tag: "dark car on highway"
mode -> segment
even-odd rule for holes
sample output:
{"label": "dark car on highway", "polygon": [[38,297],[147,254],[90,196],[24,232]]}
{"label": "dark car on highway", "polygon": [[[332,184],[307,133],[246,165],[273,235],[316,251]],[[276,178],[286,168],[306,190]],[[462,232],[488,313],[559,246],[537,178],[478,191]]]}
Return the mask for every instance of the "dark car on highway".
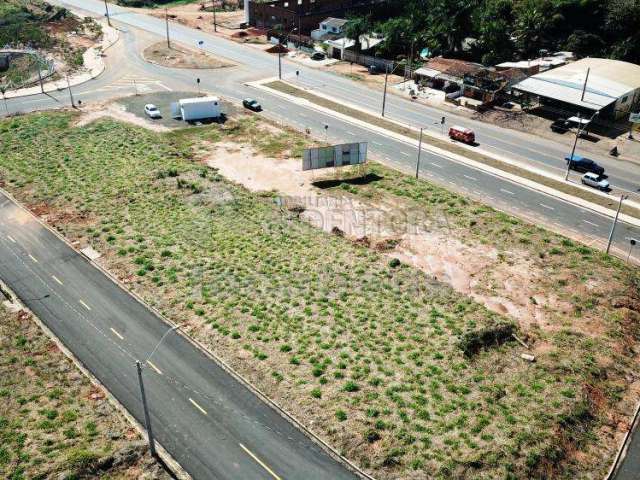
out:
{"label": "dark car on highway", "polygon": [[580,172],[585,173],[590,172],[594,173],[599,176],[603,176],[605,169],[592,160],[578,155],[574,155],[572,160],[569,156],[565,157],[565,162],[571,162],[570,169]]}
{"label": "dark car on highway", "polygon": [[262,106],[254,99],[249,98],[245,98],[243,101],[243,105],[244,107],[253,111],[258,112],[262,110]]}
{"label": "dark car on highway", "polygon": [[569,122],[567,120],[560,118],[562,119],[558,119],[551,123],[550,128],[553,131],[557,133],[563,134],[567,132],[569,130],[570,126]]}

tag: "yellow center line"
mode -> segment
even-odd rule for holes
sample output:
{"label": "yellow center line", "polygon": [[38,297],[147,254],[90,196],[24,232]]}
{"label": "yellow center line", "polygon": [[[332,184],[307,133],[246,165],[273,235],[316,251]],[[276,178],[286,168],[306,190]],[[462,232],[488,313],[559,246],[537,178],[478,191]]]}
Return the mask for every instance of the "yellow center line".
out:
{"label": "yellow center line", "polygon": [[83,300],[79,300],[79,303],[84,306],[87,310],[91,310],[91,309]]}
{"label": "yellow center line", "polygon": [[27,256],[29,256],[31,260],[35,263],[38,263],[38,261],[35,257],[30,254]]}
{"label": "yellow center line", "polygon": [[111,331],[121,340],[125,339],[124,338],[122,335],[113,328],[110,328]]}
{"label": "yellow center line", "polygon": [[205,415],[207,415],[207,412],[191,398],[189,398],[189,401],[199,410]]}
{"label": "yellow center line", "polygon": [[52,275],[52,277],[58,284],[63,285],[64,285],[62,281],[58,279],[55,275]]}
{"label": "yellow center line", "polygon": [[16,243],[15,239],[9,235],[7,235],[7,237],[11,242]]}
{"label": "yellow center line", "polygon": [[261,466],[276,480],[283,480],[279,476],[275,474],[271,468],[270,468],[254,454],[246,447],[241,443],[239,443],[239,446],[249,455]]}
{"label": "yellow center line", "polygon": [[162,375],[162,371],[154,364],[149,360],[147,360],[147,362],[158,374]]}

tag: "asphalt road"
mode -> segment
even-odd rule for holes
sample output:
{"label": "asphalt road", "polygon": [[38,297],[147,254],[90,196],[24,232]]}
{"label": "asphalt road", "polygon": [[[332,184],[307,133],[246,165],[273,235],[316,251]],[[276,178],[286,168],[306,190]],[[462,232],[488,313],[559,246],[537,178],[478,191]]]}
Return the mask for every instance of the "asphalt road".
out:
{"label": "asphalt road", "polygon": [[[305,479],[354,479],[359,478],[336,461],[279,414],[197,349],[183,337],[172,332],[168,334],[143,371],[154,431],[157,439],[195,479]],[[0,193],[0,276],[23,301],[134,416],[143,424],[143,413],[134,361],[144,362],[169,326],[27,213]]]}

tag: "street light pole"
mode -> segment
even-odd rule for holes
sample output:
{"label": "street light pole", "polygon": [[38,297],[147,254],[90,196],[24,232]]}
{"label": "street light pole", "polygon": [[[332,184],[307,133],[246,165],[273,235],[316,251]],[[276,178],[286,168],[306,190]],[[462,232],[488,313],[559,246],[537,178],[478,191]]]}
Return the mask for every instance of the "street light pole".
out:
{"label": "street light pole", "polygon": [[[141,361],[136,360],[136,364],[137,374],[143,407],[145,422],[145,427],[147,431],[150,452],[152,456],[156,457],[157,456],[150,417],[146,395],[143,382]],[[145,362],[147,364],[168,334],[180,328],[182,324],[171,326],[162,336],[147,358]]]}
{"label": "street light pole", "polygon": [[169,49],[171,48],[170,41],[169,29],[168,12],[167,8],[165,8],[165,17],[166,29],[166,33],[167,45]]}
{"label": "street light pole", "polygon": [[107,19],[108,26],[110,27],[112,26],[111,24],[110,17],[109,13],[107,0],[104,0],[105,8],[105,15]]}
{"label": "street light pole", "polygon": [[418,152],[415,178],[418,179],[419,177],[419,172],[421,156],[423,132],[423,128],[421,128],[420,131],[419,141]]}
{"label": "street light pole", "polygon": [[[579,136],[582,134],[582,121],[580,113],[578,113],[579,125],[577,130],[576,135],[572,149],[571,154],[567,163],[567,167],[564,180],[567,181],[569,176],[571,166],[573,162]],[[590,119],[588,123],[589,123],[597,116],[599,112],[597,110]]]}
{"label": "street light pole", "polygon": [[150,452],[153,457],[157,457],[153,435],[150,417],[146,397],[142,375],[142,370],[141,366],[140,361],[136,360],[137,373],[143,406],[145,422],[145,428],[147,432],[148,439]]}
{"label": "street light pole", "polygon": [[609,254],[610,249],[613,239],[613,237],[618,219],[619,215],[622,205],[623,200],[627,198],[624,194],[621,194],[617,210],[613,222],[608,239],[606,251],[607,254]]}
{"label": "street light pole", "polygon": [[68,75],[66,77],[68,88],[71,104],[73,108],[77,107],[75,105],[73,94],[72,95],[71,87]]}
{"label": "street light pole", "polygon": [[41,92],[44,93],[43,81],[40,67],[39,60],[36,66],[38,74],[39,83],[41,88]]}
{"label": "street light pole", "polygon": [[[283,48],[282,43],[279,43],[278,60],[278,77],[280,81],[282,78],[282,54],[281,49]],[[285,37],[285,45],[288,44],[288,41],[291,34],[292,33],[297,30],[297,27],[294,27],[293,29],[289,31],[287,35]]]}
{"label": "street light pole", "polygon": [[217,32],[217,28],[216,13],[216,5],[215,0],[212,0],[213,16],[213,20],[214,32]]}
{"label": "street light pole", "polygon": [[389,70],[389,66],[387,63],[385,71],[385,80],[383,97],[382,110],[382,117],[386,116],[385,115],[386,102],[387,90],[388,80]]}

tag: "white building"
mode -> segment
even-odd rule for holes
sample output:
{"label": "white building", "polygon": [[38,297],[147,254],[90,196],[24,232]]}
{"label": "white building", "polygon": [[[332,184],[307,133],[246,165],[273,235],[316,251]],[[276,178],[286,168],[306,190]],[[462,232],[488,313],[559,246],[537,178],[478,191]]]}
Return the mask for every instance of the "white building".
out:
{"label": "white building", "polygon": [[537,98],[540,104],[573,113],[582,112],[586,114],[600,112],[600,117],[619,119],[626,116],[640,106],[640,66],[626,62],[599,58],[586,58],[535,75],[524,80],[513,86],[514,92]]}
{"label": "white building", "polygon": [[330,38],[337,38],[343,36],[344,32],[344,26],[348,21],[345,19],[329,17],[319,23],[319,28],[311,31],[311,38],[318,41]]}

